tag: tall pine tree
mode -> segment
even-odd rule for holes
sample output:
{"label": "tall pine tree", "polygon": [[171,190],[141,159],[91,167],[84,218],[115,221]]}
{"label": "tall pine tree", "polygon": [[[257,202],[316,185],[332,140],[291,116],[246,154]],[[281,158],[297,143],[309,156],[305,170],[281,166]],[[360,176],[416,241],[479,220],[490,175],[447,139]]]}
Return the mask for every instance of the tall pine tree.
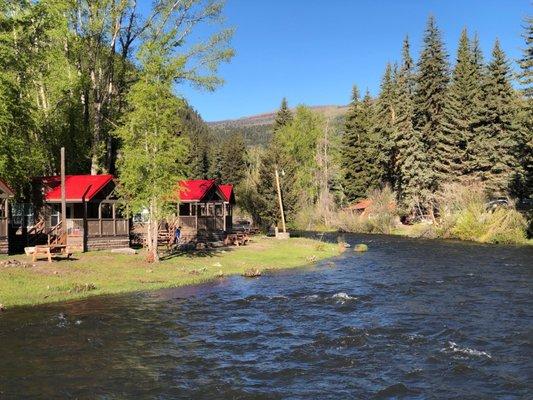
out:
{"label": "tall pine tree", "polygon": [[485,182],[490,195],[495,196],[503,196],[508,193],[518,165],[516,152],[517,148],[517,127],[515,121],[517,113],[517,100],[510,81],[510,68],[504,53],[497,40],[492,51],[492,59],[487,69],[487,74],[483,83],[483,96],[482,111],[476,122],[473,165],[475,169],[474,173]]}
{"label": "tall pine tree", "polygon": [[396,187],[399,173],[398,168],[398,155],[397,144],[398,140],[396,127],[397,109],[397,101],[396,68],[387,63],[384,75],[381,82],[380,93],[375,105],[375,117],[373,122],[374,130],[374,136],[376,140],[378,149],[377,154],[377,162],[380,173],[381,182],[388,184],[392,187]]}
{"label": "tall pine tree", "polygon": [[519,120],[520,126],[520,132],[518,145],[520,164],[520,175],[517,183],[515,186],[515,193],[522,198],[533,198],[533,17],[528,17],[526,21],[524,36],[526,46],[523,51],[523,56],[518,62],[521,69],[518,77],[520,82],[522,95]]}
{"label": "tall pine tree", "polygon": [[246,147],[243,135],[238,132],[236,132],[226,139],[222,145],[221,158],[221,175],[223,183],[230,183],[234,185],[238,185],[243,180],[246,173]]}
{"label": "tall pine tree", "polygon": [[439,133],[436,150],[437,156],[435,166],[439,182],[457,182],[467,176],[469,160],[469,149],[472,144],[475,122],[481,110],[481,88],[479,84],[481,77],[472,48],[465,28],[461,35],[458,48],[457,61],[452,73],[451,83],[448,90],[444,110],[442,129]]}
{"label": "tall pine tree", "polygon": [[375,160],[377,155],[375,142],[372,130],[372,100],[367,90],[367,92],[362,102],[359,98],[358,88],[354,86],[352,93],[352,99],[349,110],[346,116],[345,127],[345,131],[342,139],[341,150],[341,161],[344,179],[344,194],[349,202],[363,198],[368,194],[369,190],[377,186],[378,182]]}
{"label": "tall pine tree", "polygon": [[[422,150],[425,154],[425,163],[421,165],[420,180],[424,192],[433,191],[438,187],[438,176],[436,172],[436,165],[439,158],[439,151],[437,147],[438,138],[442,136],[442,120],[448,82],[449,81],[447,55],[441,38],[441,34],[436,25],[434,17],[430,15],[424,38],[424,46],[417,65],[418,70],[414,100],[414,127],[419,132],[422,142]],[[424,204],[425,199],[421,199]]]}
{"label": "tall pine tree", "polygon": [[280,107],[276,114],[273,129],[274,132],[285,126],[292,121],[293,117],[292,113],[288,107],[288,103],[285,97],[282,100]]}
{"label": "tall pine tree", "polygon": [[258,183],[257,188],[257,198],[260,204],[258,216],[265,230],[274,225],[279,220],[280,212],[276,197],[275,176],[274,172],[276,168],[280,168],[282,163],[281,157],[282,149],[280,144],[276,137],[276,133],[281,129],[291,123],[293,119],[292,113],[288,107],[287,100],[283,98],[280,108],[276,114],[273,129],[274,133],[265,151],[262,155],[260,162]]}
{"label": "tall pine tree", "polygon": [[398,150],[397,161],[399,173],[395,188],[399,202],[406,213],[411,213],[414,207],[415,198],[420,194],[422,184],[420,176],[425,154],[423,150],[420,135],[414,129],[413,124],[414,110],[413,99],[415,87],[414,72],[414,64],[410,54],[410,47],[408,38],[405,38],[402,51],[402,62],[396,78],[397,94],[396,117],[395,126],[397,134],[397,140],[396,145]]}

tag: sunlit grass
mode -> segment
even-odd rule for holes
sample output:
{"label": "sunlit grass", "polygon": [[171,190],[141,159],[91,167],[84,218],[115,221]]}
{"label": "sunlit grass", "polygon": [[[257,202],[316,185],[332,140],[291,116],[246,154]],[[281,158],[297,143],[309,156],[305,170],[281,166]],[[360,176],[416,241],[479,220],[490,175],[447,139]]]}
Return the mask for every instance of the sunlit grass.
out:
{"label": "sunlit grass", "polygon": [[27,256],[0,256],[0,261],[11,259],[28,262],[30,267],[0,267],[0,303],[7,307],[18,305],[29,305],[84,298],[88,296],[152,290],[169,287],[175,287],[206,282],[215,279],[221,274],[225,275],[242,274],[247,268],[272,269],[290,268],[309,264],[309,260],[313,255],[318,260],[339,254],[337,244],[322,243],[304,238],[292,238],[288,240],[280,240],[263,237],[256,237],[248,246],[227,248],[214,253],[190,254],[168,257],[158,264],[149,264],[144,259],[144,254],[130,255],[110,253],[106,251],[76,254],[73,261],[55,261],[51,264],[40,260],[34,267]]}

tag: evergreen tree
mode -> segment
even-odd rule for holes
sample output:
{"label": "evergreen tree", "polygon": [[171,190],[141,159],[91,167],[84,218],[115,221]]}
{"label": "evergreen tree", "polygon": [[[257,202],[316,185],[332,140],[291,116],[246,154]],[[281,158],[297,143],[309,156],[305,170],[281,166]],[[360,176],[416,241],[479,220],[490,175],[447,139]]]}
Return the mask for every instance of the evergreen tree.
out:
{"label": "evergreen tree", "polygon": [[189,139],[189,149],[187,162],[190,170],[188,176],[191,179],[207,179],[209,174],[209,160],[211,137],[211,133],[208,126],[197,112],[188,105],[178,112],[182,125],[182,134],[186,135]]}
{"label": "evergreen tree", "polygon": [[210,153],[209,162],[208,179],[215,179],[217,183],[222,183],[223,177],[222,173],[223,165],[222,150],[220,146],[212,146]]}
{"label": "evergreen tree", "polygon": [[462,179],[468,173],[469,151],[472,144],[475,122],[480,111],[481,88],[479,84],[481,78],[472,48],[465,28],[462,32],[458,48],[457,61],[452,73],[451,83],[448,89],[444,110],[442,128],[437,139],[435,166],[439,182],[456,182]]}
{"label": "evergreen tree", "polygon": [[397,184],[399,172],[398,169],[398,148],[397,150],[398,136],[396,126],[397,111],[396,108],[398,104],[397,101],[396,68],[387,63],[385,72],[381,82],[380,93],[375,105],[375,117],[373,120],[374,135],[377,143],[377,163],[380,173],[381,182],[395,188]]}
{"label": "evergreen tree", "polygon": [[397,140],[396,145],[398,150],[397,161],[399,174],[396,184],[396,191],[398,200],[406,212],[410,213],[413,210],[415,198],[420,194],[422,184],[420,176],[425,154],[423,151],[420,136],[413,128],[413,119],[414,115],[413,104],[413,99],[415,86],[414,75],[414,65],[410,53],[409,41],[407,37],[404,41],[402,52],[402,63],[397,75],[396,81],[397,89],[397,98],[395,127],[397,134]]}
{"label": "evergreen tree", "polygon": [[354,201],[365,197],[371,189],[378,185],[376,165],[376,144],[373,136],[372,127],[372,101],[368,90],[362,102],[360,101],[358,89],[354,86],[352,93],[352,100],[346,116],[344,133],[341,146],[341,162],[344,179],[344,193],[348,201]]}
{"label": "evergreen tree", "polygon": [[237,132],[232,135],[223,142],[221,154],[221,175],[223,183],[230,183],[237,186],[245,177],[247,165],[246,162],[246,146],[244,140],[243,135]]}
{"label": "evergreen tree", "polygon": [[492,51],[492,59],[487,69],[487,74],[483,83],[483,97],[482,110],[476,122],[473,165],[475,174],[484,181],[491,195],[503,195],[507,194],[516,169],[518,167],[516,150],[517,142],[517,131],[515,121],[517,113],[517,104],[516,97],[510,82],[510,68],[497,40]]}
{"label": "evergreen tree", "polygon": [[448,70],[447,55],[445,51],[440,32],[436,25],[434,17],[430,15],[424,38],[424,46],[417,64],[418,70],[414,100],[414,128],[419,132],[422,142],[422,150],[425,154],[425,160],[420,172],[420,178],[424,191],[434,191],[438,185],[436,170],[436,165],[438,157],[437,144],[438,138],[442,136],[442,119],[448,81]]}
{"label": "evergreen tree", "polygon": [[293,117],[292,113],[288,107],[288,104],[286,99],[285,96],[282,100],[280,108],[277,112],[275,118],[273,129],[274,132],[290,123],[292,121]]}
{"label": "evergreen tree", "polygon": [[520,115],[519,121],[520,125],[520,132],[518,146],[518,152],[521,166],[520,171],[520,176],[517,177],[517,182],[514,189],[517,195],[522,198],[533,198],[533,17],[526,18],[526,23],[524,37],[526,45],[523,51],[523,56],[518,62],[521,69],[519,76],[519,80],[523,97],[521,100]]}
{"label": "evergreen tree", "polygon": [[261,158],[258,170],[257,198],[261,205],[258,209],[257,216],[261,222],[265,230],[278,222],[280,213],[276,195],[277,196],[275,184],[275,170],[283,164],[281,159],[282,149],[281,145],[276,137],[276,132],[289,124],[293,119],[292,113],[289,109],[286,99],[283,98],[280,108],[276,114],[273,128],[274,134],[271,138],[267,147]]}

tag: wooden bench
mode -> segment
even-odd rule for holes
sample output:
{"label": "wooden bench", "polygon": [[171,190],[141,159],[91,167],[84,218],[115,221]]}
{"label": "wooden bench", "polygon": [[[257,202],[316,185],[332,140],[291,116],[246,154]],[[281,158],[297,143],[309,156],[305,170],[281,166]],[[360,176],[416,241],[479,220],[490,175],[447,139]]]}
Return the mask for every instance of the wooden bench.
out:
{"label": "wooden bench", "polygon": [[61,254],[66,255],[68,260],[72,254],[69,247],[65,245],[39,245],[34,247],[34,250],[32,254],[32,262],[36,262],[39,255],[42,255],[46,257],[51,264],[52,261],[52,254]]}

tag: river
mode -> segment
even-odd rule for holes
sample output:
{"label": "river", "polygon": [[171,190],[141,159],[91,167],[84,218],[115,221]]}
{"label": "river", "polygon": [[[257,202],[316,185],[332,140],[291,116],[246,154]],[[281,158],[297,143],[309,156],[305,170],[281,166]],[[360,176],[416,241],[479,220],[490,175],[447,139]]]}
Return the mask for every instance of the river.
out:
{"label": "river", "polygon": [[467,243],[380,236],[347,235],[348,243],[367,243],[370,251],[356,254],[351,248],[339,257],[304,268],[268,273],[257,279],[234,277],[200,286],[154,292],[92,298],[88,300],[10,310],[0,315],[0,399],[338,399],[402,398],[423,399],[524,399],[533,397],[533,299],[533,248],[483,245]]}

